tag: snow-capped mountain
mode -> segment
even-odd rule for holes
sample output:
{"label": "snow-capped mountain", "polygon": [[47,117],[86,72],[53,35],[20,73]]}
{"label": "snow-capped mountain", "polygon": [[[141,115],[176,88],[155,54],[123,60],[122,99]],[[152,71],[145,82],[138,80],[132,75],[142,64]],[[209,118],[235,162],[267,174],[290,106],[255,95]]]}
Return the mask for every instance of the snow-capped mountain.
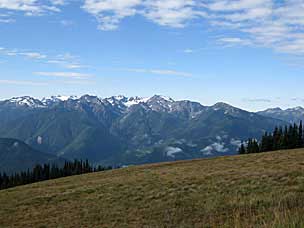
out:
{"label": "snow-capped mountain", "polygon": [[76,100],[80,98],[77,96],[66,96],[58,95],[56,96],[46,97],[42,98],[41,102],[46,105],[53,104],[59,102],[63,102],[69,100]]}
{"label": "snow-capped mountain", "polygon": [[297,123],[301,121],[304,121],[304,108],[302,107],[294,107],[296,108],[291,108],[284,110],[280,109],[282,108],[278,108],[266,109],[268,110],[258,112],[258,114],[269,117],[275,118],[286,121],[292,123]]}
{"label": "snow-capped mountain", "polygon": [[[218,112],[222,112],[227,115],[238,117],[242,116],[246,111],[232,106],[228,104],[220,102],[212,106],[204,106],[199,103],[185,100],[181,101],[176,101],[169,97],[159,95],[155,95],[151,97],[127,97],[122,95],[103,98],[95,96],[85,95],[80,97],[76,96],[68,96],[59,95],[55,96],[47,97],[40,99],[34,98],[29,96],[17,97],[2,101],[0,101],[0,105],[5,105],[13,107],[20,107],[33,109],[52,108],[59,105],[64,105],[64,107],[78,109],[76,108],[94,107],[95,110],[107,108],[111,108],[117,112],[126,113],[130,107],[137,105],[143,105],[144,109],[160,112],[175,113],[187,115],[192,118],[203,112],[212,110]],[[280,108],[273,108],[258,112],[256,114],[281,120],[288,122],[299,122],[300,120],[304,120],[304,108],[300,107],[296,107],[283,110]]]}
{"label": "snow-capped mountain", "polygon": [[38,99],[28,96],[24,96],[22,97],[14,97],[8,100],[2,101],[1,100],[1,104],[3,104],[11,106],[18,106],[30,108],[42,108],[44,107],[44,103]]}
{"label": "snow-capped mountain", "polygon": [[[275,126],[288,124],[286,122],[243,110],[224,103],[218,103],[212,106],[204,106],[200,103],[187,100],[176,101],[168,97],[157,95],[148,98],[136,97],[115,96],[104,98],[88,95],[79,97],[73,96],[54,96],[40,100],[32,97],[22,97],[9,99],[0,102],[0,137],[9,137],[19,139],[26,142],[35,149],[71,159],[76,158],[89,159],[96,163],[107,164],[130,164],[204,157],[235,153],[240,141],[246,140],[250,137],[258,138],[266,131],[272,131]],[[293,111],[301,112],[300,108]]]}

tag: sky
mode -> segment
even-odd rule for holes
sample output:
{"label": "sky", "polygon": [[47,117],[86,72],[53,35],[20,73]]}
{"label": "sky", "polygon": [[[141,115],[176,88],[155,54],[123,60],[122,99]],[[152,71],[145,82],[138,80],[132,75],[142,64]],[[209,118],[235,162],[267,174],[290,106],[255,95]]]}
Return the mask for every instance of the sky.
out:
{"label": "sky", "polygon": [[55,95],[81,95],[88,94],[106,97],[117,95],[148,97],[157,94],[168,96],[178,100],[189,99],[207,105],[211,105],[217,102],[224,102],[251,111],[255,111],[273,107],[287,108],[304,105],[304,0],[0,0],[0,99],[26,95],[40,98]]}

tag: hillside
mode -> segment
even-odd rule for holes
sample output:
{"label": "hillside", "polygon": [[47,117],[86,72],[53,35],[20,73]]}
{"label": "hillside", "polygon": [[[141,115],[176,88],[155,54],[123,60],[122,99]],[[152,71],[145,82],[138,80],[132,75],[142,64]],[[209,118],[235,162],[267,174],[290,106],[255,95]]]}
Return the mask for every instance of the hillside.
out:
{"label": "hillside", "polygon": [[110,171],[60,179],[0,191],[0,224],[4,227],[146,227],[280,227],[303,227],[304,223],[303,215],[304,211],[304,149],[298,150],[285,151],[239,156],[223,157],[211,159],[175,162],[133,167]]}
{"label": "hillside", "polygon": [[25,171],[32,168],[37,164],[51,163],[62,164],[64,163],[64,159],[57,158],[56,156],[38,151],[32,148],[28,145],[21,141],[16,139],[4,138],[0,138],[0,172],[4,172],[11,173],[21,171]]}

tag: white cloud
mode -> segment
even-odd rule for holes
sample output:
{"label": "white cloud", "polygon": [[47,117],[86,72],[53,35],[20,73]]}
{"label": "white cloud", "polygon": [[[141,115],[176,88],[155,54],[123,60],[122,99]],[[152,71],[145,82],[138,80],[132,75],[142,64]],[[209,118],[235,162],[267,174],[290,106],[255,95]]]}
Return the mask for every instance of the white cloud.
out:
{"label": "white cloud", "polygon": [[195,52],[193,49],[186,49],[182,51],[187,54],[191,54]]}
{"label": "white cloud", "polygon": [[247,10],[264,7],[266,5],[268,6],[273,1],[269,0],[233,0],[235,1],[227,0],[214,0],[210,2],[212,3],[206,5],[210,10],[219,11],[230,11]]}
{"label": "white cloud", "polygon": [[221,44],[223,44],[229,46],[239,45],[243,46],[252,45],[252,42],[250,40],[246,39],[242,39],[238,37],[222,37],[224,38],[219,38],[217,41]]}
{"label": "white cloud", "polygon": [[[256,46],[270,48],[280,53],[284,53],[296,55],[304,55],[304,0],[290,0],[286,1],[276,0],[83,0],[82,9],[94,16],[97,20],[99,28],[103,30],[114,30],[118,28],[122,20],[128,17],[137,16],[141,16],[159,25],[177,28],[185,27],[195,20],[204,24],[209,30],[209,26],[219,34],[226,34],[221,36],[216,40],[220,45],[231,46]],[[21,11],[28,15],[42,15],[48,12],[58,12],[66,4],[72,0],[0,0],[0,8],[9,11]],[[0,14],[0,23],[11,23],[15,21],[4,12],[4,16]],[[60,23],[65,26],[70,26],[72,22],[63,20]],[[184,53],[191,53],[190,49]]]}
{"label": "white cloud", "polygon": [[51,0],[51,3],[55,5],[63,5],[67,3],[67,0]]}
{"label": "white cloud", "polygon": [[47,63],[54,64],[55,64],[61,67],[68,69],[76,69],[89,68],[89,66],[81,64],[80,61],[79,57],[71,54],[70,53],[66,53],[64,54],[58,55],[53,58],[52,58],[47,61]]}
{"label": "white cloud", "polygon": [[60,24],[65,27],[70,27],[74,25],[75,23],[73,21],[69,20],[62,20],[61,19]]}
{"label": "white cloud", "polygon": [[237,31],[241,37],[223,38],[219,40],[221,43],[225,43],[231,45],[250,45],[271,48],[276,51],[281,53],[298,54],[304,54],[304,44],[303,39],[304,35],[303,31],[304,27],[304,1],[302,0],[279,1],[273,0],[240,0],[234,1],[214,0],[213,3],[207,4],[207,8],[210,10],[212,15],[211,24],[220,26],[224,29],[228,29],[233,32]]}
{"label": "white cloud", "polygon": [[61,10],[56,6],[64,4],[63,3],[65,2],[62,0],[53,0],[46,2],[47,1],[37,0],[0,0],[0,9],[2,9],[14,11],[21,11],[25,12],[26,15],[40,15],[50,11],[57,12]]}
{"label": "white cloud", "polygon": [[6,15],[0,15],[0,23],[6,23],[7,24],[16,22],[15,21],[15,19],[10,18]]}
{"label": "white cloud", "polygon": [[47,55],[37,52],[27,51],[23,51],[16,49],[9,49],[2,47],[0,49],[0,54],[2,54],[8,56],[23,56],[30,59],[43,59],[47,58]]}
{"label": "white cloud", "polygon": [[143,5],[145,9],[142,14],[142,15],[156,23],[164,26],[179,27],[184,27],[186,22],[196,17],[196,13],[194,9],[195,4],[193,0],[150,0],[146,1],[143,1]]}
{"label": "white cloud", "polygon": [[65,66],[64,67],[68,69],[75,69],[88,68],[88,66],[83,65],[75,63],[67,63],[63,65]]}
{"label": "white cloud", "polygon": [[83,8],[85,10],[96,17],[99,22],[100,23],[99,28],[103,30],[113,30],[117,28],[121,20],[126,17],[135,15],[137,11],[136,8],[141,2],[141,0],[85,0],[85,2]]}
{"label": "white cloud", "polygon": [[72,78],[79,79],[83,79],[87,78],[92,77],[92,75],[83,73],[71,72],[34,72],[34,74],[41,76],[55,77]]}
{"label": "white cloud", "polygon": [[19,53],[19,55],[21,55],[31,59],[43,59],[47,58],[47,56],[43,54],[35,52],[26,52],[22,53]]}
{"label": "white cloud", "polygon": [[129,68],[127,69],[123,69],[123,70],[131,72],[140,73],[154,74],[159,75],[179,76],[180,77],[192,77],[193,75],[191,73],[178,71],[174,70],[162,69],[152,69],[134,68]]}
{"label": "white cloud", "polygon": [[160,25],[179,28],[185,26],[194,19],[202,22],[207,22],[215,31],[227,34],[235,34],[232,36],[226,36],[217,40],[221,45],[230,46],[238,45],[267,47],[281,53],[298,54],[304,54],[304,0],[290,0],[286,1],[270,0],[208,0],[204,1],[192,0],[92,0],[85,0],[83,8],[89,13],[93,15],[97,18],[99,24],[99,28],[103,30],[113,30],[118,28],[119,24],[124,18],[136,15],[140,15],[151,21]]}
{"label": "white cloud", "polygon": [[122,19],[132,16],[136,15],[140,15],[160,25],[174,27],[184,27],[185,23],[190,20],[196,17],[201,12],[196,12],[194,9],[195,5],[195,1],[191,0],[114,0],[85,0],[83,8],[85,10],[89,13],[96,17],[99,23],[99,28],[103,30],[113,30],[117,28]]}
{"label": "white cloud", "polygon": [[11,80],[0,80],[0,85],[4,84],[7,85],[14,85],[29,86],[45,86],[49,84],[41,82],[27,81]]}
{"label": "white cloud", "polygon": [[63,68],[70,69],[76,69],[89,68],[89,66],[81,64],[79,59],[80,58],[69,53],[66,53],[62,54],[52,57],[47,55],[43,53],[32,51],[26,51],[15,49],[9,49],[2,47],[0,47],[0,54],[8,56],[15,57],[21,56],[32,60],[39,60],[45,62],[43,63],[51,64],[55,64]]}
{"label": "white cloud", "polygon": [[66,81],[62,81],[62,83],[69,85],[90,85],[94,84],[94,81],[82,80],[70,80]]}
{"label": "white cloud", "polygon": [[260,103],[271,103],[272,101],[271,99],[263,98],[246,98],[242,100],[245,102]]}

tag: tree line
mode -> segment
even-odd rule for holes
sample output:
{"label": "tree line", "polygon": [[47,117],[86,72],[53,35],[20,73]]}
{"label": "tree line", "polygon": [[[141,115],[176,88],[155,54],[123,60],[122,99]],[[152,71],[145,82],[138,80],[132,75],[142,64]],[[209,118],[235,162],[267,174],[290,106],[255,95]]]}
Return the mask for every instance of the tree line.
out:
{"label": "tree line", "polygon": [[295,124],[283,127],[276,127],[272,133],[265,132],[259,143],[256,139],[248,139],[248,142],[246,144],[242,143],[239,149],[239,154],[244,154],[264,152],[280,150],[289,149],[304,148],[304,142],[303,125],[301,120],[300,124]]}
{"label": "tree line", "polygon": [[8,175],[5,173],[0,173],[0,190],[22,185],[30,184],[32,183],[64,177],[94,172],[98,172],[112,169],[112,166],[106,167],[100,166],[94,167],[90,165],[88,160],[84,161],[80,160],[74,160],[73,162],[67,161],[61,167],[55,164],[50,165],[52,164],[37,165],[31,170],[29,169],[26,171],[21,172],[10,175]]}

